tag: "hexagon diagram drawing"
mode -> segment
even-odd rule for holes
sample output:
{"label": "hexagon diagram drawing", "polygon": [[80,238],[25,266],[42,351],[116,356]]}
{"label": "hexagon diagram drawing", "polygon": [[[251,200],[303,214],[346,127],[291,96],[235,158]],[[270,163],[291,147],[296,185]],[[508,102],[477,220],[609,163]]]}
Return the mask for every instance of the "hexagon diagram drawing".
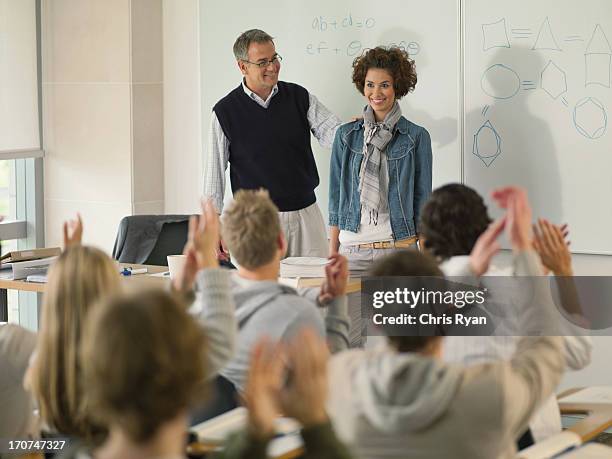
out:
{"label": "hexagon diagram drawing", "polygon": [[600,24],[596,24],[593,33],[585,51],[585,86],[592,85],[598,85],[610,88],[611,79],[612,48]]}
{"label": "hexagon diagram drawing", "polygon": [[554,99],[556,99],[567,91],[566,73],[553,62],[550,60],[541,72],[541,83],[540,85],[543,90]]}
{"label": "hexagon diagram drawing", "polygon": [[485,70],[481,79],[481,87],[484,93],[496,99],[509,99],[517,94],[521,86],[521,81],[519,75],[511,68],[503,64],[494,64]]}
{"label": "hexagon diagram drawing", "polygon": [[510,45],[507,33],[505,18],[503,18],[496,22],[487,24],[482,24],[483,40],[483,51],[494,48],[502,47],[505,48],[510,48]]}
{"label": "hexagon diagram drawing", "polygon": [[473,154],[479,158],[484,163],[486,167],[489,167],[501,153],[501,138],[492,124],[488,119],[477,131],[474,135],[473,146]]}
{"label": "hexagon diagram drawing", "polygon": [[603,136],[607,128],[607,114],[604,105],[598,100],[590,96],[579,101],[575,106],[573,113],[573,118],[574,124],[578,132],[585,137],[591,139],[597,139]]}
{"label": "hexagon diagram drawing", "polygon": [[540,27],[536,41],[532,49],[535,50],[552,50],[561,51],[561,50],[553,33],[548,17],[547,16]]}

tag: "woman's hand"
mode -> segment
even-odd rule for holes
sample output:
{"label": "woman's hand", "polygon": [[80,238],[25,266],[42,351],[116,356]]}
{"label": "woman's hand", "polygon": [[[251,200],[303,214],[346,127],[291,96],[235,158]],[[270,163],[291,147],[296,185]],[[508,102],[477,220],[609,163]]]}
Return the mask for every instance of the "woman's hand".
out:
{"label": "woman's hand", "polygon": [[251,356],[251,361],[244,395],[248,409],[249,429],[256,438],[266,439],[272,437],[275,431],[274,421],[280,413],[279,398],[279,393],[282,383],[283,362],[281,349],[279,345],[273,346],[267,338],[262,338],[255,346]]}
{"label": "woman's hand", "polygon": [[565,238],[568,234],[566,226],[560,227],[554,225],[545,219],[538,219],[537,225],[533,225],[534,238],[533,241],[533,247],[539,255],[543,265],[546,269],[551,271],[558,276],[572,276],[573,274],[571,255]]}
{"label": "woman's hand", "polygon": [[64,249],[74,246],[80,245],[82,242],[83,226],[81,217],[78,212],[76,219],[70,220],[63,223],[63,239]]}
{"label": "woman's hand", "polygon": [[208,268],[214,268],[219,266],[215,251],[216,244],[218,243],[220,227],[218,215],[211,200],[201,201],[201,216],[192,216],[189,221],[189,226],[188,239],[183,252],[186,257],[185,264],[179,276],[175,277],[174,288],[180,291],[187,291],[192,289],[198,271]]}

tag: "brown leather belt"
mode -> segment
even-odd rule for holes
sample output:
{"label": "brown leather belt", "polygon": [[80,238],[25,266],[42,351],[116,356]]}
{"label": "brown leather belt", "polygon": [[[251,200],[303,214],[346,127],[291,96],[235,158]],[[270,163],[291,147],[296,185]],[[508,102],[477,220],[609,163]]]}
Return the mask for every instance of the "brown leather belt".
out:
{"label": "brown leather belt", "polygon": [[418,240],[417,235],[409,238],[397,241],[380,241],[358,245],[358,248],[388,249],[389,248],[408,248],[414,246]]}

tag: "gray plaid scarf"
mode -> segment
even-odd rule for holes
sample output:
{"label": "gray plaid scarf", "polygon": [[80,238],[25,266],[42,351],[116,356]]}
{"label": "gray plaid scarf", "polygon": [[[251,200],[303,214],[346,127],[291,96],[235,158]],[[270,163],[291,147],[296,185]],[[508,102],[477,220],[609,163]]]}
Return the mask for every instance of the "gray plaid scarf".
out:
{"label": "gray plaid scarf", "polygon": [[393,106],[382,122],[376,122],[373,110],[369,104],[364,108],[364,138],[363,151],[364,157],[361,164],[359,188],[360,196],[361,212],[368,211],[371,224],[377,225],[378,221],[378,213],[381,200],[380,191],[380,181],[382,153],[393,136],[393,130],[402,115],[400,106],[396,100]]}

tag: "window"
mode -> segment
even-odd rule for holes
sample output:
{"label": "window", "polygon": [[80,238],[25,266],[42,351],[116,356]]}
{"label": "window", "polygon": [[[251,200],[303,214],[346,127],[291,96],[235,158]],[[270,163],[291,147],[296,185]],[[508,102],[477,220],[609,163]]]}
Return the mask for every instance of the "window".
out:
{"label": "window", "polygon": [[[41,91],[40,72],[40,0],[0,0],[0,215],[4,218],[0,224],[0,238],[2,242],[2,252],[44,246],[42,196],[42,153],[40,95]],[[5,292],[0,292],[0,320],[5,318],[8,311],[8,319],[32,328],[37,327],[37,299],[35,294],[15,294],[9,296],[7,309]]]}

